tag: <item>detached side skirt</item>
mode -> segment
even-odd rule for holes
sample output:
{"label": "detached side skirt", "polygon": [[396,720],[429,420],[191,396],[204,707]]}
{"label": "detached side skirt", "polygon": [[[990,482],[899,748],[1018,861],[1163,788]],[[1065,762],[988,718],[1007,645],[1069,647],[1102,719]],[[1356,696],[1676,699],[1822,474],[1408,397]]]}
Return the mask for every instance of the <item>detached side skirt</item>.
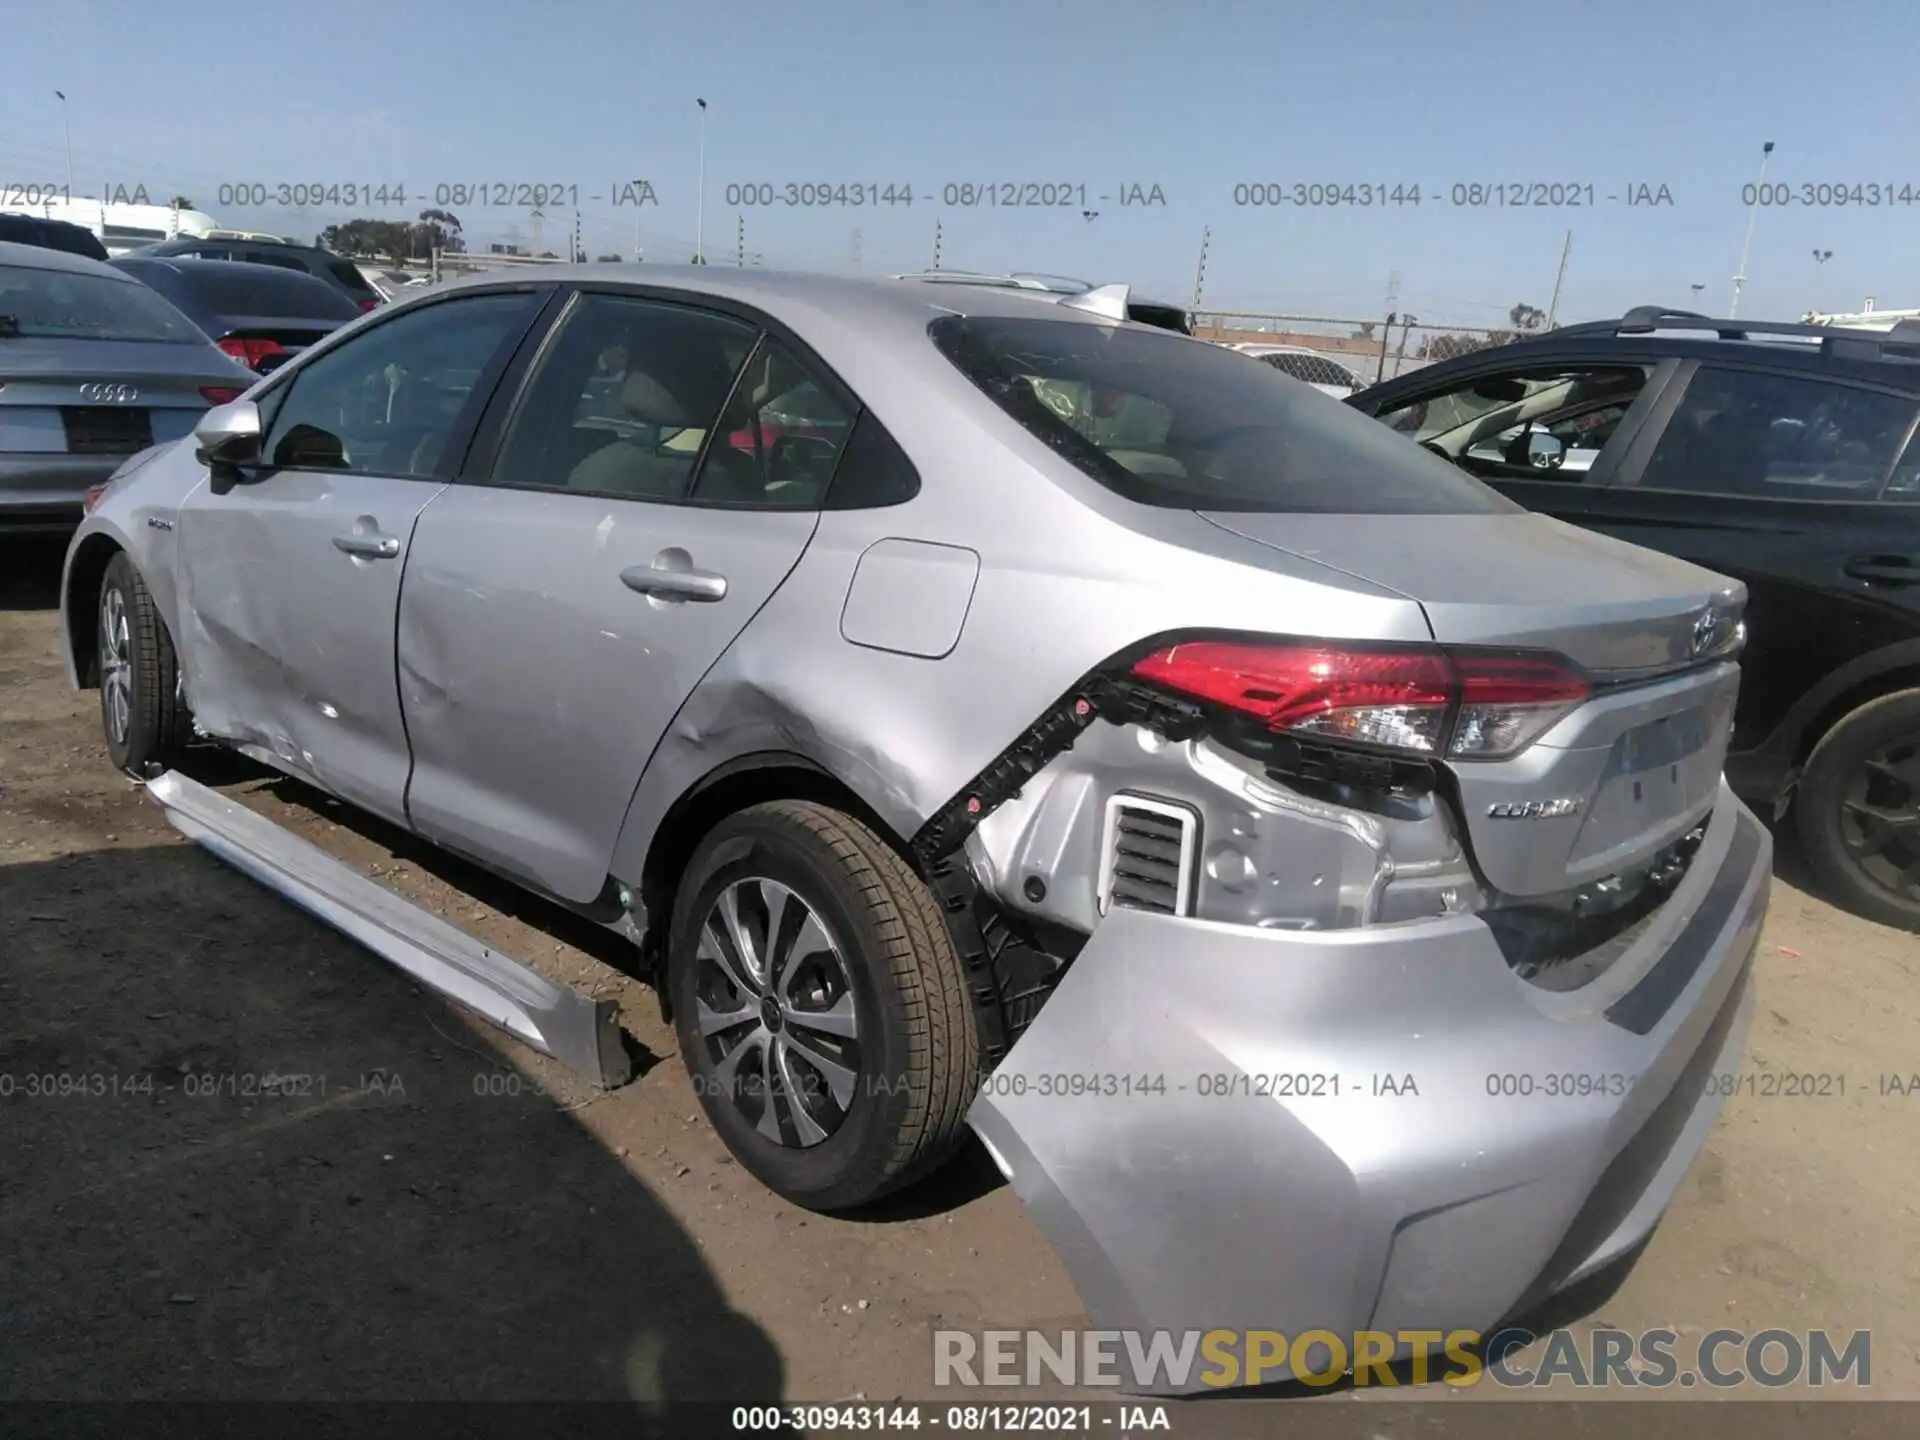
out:
{"label": "detached side skirt", "polygon": [[178,831],[445,996],[470,1009],[522,1041],[608,1088],[623,1084],[632,1076],[613,1001],[593,999],[552,981],[431,914],[268,819],[171,770],[146,781],[146,789]]}

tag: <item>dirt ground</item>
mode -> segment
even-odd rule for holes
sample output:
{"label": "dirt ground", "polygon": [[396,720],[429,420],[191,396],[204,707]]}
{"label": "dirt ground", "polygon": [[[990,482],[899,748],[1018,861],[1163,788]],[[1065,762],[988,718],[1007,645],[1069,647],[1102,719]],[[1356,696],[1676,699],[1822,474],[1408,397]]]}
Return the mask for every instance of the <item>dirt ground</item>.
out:
{"label": "dirt ground", "polygon": [[[787,1206],[740,1172],[703,1121],[652,992],[622,972],[622,944],[293,784],[229,763],[195,772],[546,974],[618,999],[644,1072],[627,1088],[599,1095],[180,838],[101,749],[95,697],[67,689],[56,651],[58,544],[0,542],[0,1090],[0,1298],[0,1395],[17,1398],[378,1399],[708,1398],[729,1401],[931,1398],[933,1328],[1056,1328],[1084,1323],[1065,1271],[982,1153],[869,1217],[828,1220]],[[1736,1095],[1652,1245],[1619,1287],[1560,1320],[1586,1326],[1872,1331],[1873,1393],[1920,1398],[1920,1096],[1883,1096],[1881,1076],[1920,1073],[1914,1014],[1920,941],[1844,915],[1805,892],[1786,853],[1761,946],[1752,1071],[1844,1076],[1845,1096]],[[86,1093],[28,1093],[29,1077],[74,1076]]]}

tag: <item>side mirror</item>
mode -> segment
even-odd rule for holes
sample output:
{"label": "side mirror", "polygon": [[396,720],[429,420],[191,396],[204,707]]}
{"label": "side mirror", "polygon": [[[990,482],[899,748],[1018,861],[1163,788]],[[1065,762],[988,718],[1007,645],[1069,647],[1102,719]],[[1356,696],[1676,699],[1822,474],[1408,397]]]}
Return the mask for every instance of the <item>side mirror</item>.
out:
{"label": "side mirror", "polygon": [[1561,440],[1549,434],[1535,431],[1528,434],[1528,461],[1534,468],[1547,469],[1559,469],[1565,462],[1566,447]]}
{"label": "side mirror", "polygon": [[224,493],[238,480],[241,467],[258,464],[261,458],[263,436],[260,415],[256,404],[246,399],[211,408],[195,426],[196,457],[209,468],[211,483],[216,493]]}
{"label": "side mirror", "polygon": [[770,482],[824,483],[830,478],[839,450],[831,441],[815,436],[788,434],[775,439],[769,451],[767,465]]}

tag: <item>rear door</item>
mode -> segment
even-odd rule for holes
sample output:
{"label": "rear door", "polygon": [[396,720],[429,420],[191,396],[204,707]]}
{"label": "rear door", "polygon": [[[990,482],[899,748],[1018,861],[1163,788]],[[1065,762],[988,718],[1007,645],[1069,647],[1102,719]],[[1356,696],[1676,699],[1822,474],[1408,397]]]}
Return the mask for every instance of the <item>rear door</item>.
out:
{"label": "rear door", "polygon": [[197,720],[212,733],[259,748],[332,794],[399,821],[410,762],[394,667],[394,626],[415,520],[446,484],[511,349],[532,322],[543,291],[525,289],[455,296],[378,324],[300,369],[261,403],[266,424],[264,462],[223,494],[204,484],[187,499],[178,522],[183,657]]}
{"label": "rear door", "polygon": [[1849,659],[1920,634],[1920,538],[1914,523],[1915,502],[1920,502],[1920,453],[1911,442],[1918,406],[1907,394],[1802,373],[1689,361],[1652,422],[1640,436],[1593,519],[1600,529],[1743,580],[1749,589],[1748,636],[1733,747],[1741,751],[1759,745],[1791,704]]}
{"label": "rear door", "polygon": [[[516,402],[504,386],[482,427],[469,473],[423,514],[416,534],[399,618],[399,672],[415,760],[408,811],[418,832],[573,902],[598,897],[626,808],[653,750],[687,696],[795,566],[816,528],[820,500],[855,411],[852,401],[748,319],[634,295],[581,292],[535,355],[516,362],[529,376]],[[802,411],[805,434],[779,434]]]}

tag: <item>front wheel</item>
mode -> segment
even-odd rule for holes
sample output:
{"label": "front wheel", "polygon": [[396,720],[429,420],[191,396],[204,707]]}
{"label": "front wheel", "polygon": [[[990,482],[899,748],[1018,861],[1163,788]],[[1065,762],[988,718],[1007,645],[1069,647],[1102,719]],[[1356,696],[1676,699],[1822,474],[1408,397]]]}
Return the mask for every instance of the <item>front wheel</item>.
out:
{"label": "front wheel", "polygon": [[121,552],[106,566],[99,597],[97,652],[102,724],[109,756],[117,767],[141,777],[154,767],[169,768],[176,763],[191,733],[192,721],[180,689],[178,666],[174,648],[149,590],[127,555]]}
{"label": "front wheel", "polygon": [[866,826],[843,812],[810,802],[784,801],[755,806],[723,821],[701,843],[679,888],[670,929],[668,982],[682,1056],[709,1120],[741,1164],[787,1199],[817,1211],[859,1207],[931,1171],[958,1148],[978,1077],[980,1052],[974,1013],[943,917],[931,893],[905,861]]}
{"label": "front wheel", "polygon": [[1905,690],[1880,697],[1851,711],[1819,740],[1801,775],[1793,802],[1796,825],[1810,866],[1834,899],[1853,912],[1906,931],[1920,930],[1920,690]]}

